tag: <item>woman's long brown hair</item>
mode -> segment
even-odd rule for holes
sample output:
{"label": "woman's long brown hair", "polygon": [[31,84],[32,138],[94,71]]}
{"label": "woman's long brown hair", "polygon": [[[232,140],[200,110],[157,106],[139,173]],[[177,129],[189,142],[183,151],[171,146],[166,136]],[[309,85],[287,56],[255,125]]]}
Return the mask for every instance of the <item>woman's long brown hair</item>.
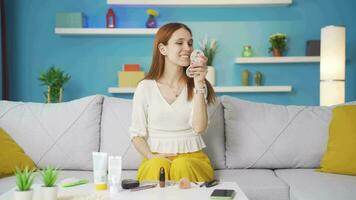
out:
{"label": "woman's long brown hair", "polygon": [[[180,23],[169,23],[159,28],[157,33],[155,37],[153,49],[153,56],[151,65],[150,69],[148,73],[144,79],[154,80],[158,80],[163,74],[165,66],[165,56],[160,53],[158,46],[161,43],[167,45],[168,41],[176,30],[183,28],[185,29],[192,35],[190,28],[184,24]],[[187,84],[188,93],[187,98],[188,101],[191,101],[193,97],[194,82],[193,78],[189,78],[185,72],[183,75]],[[215,103],[216,97],[214,90],[210,83],[205,79],[206,84],[208,92],[207,96],[207,100],[208,104]],[[188,66],[183,67],[184,72]]]}

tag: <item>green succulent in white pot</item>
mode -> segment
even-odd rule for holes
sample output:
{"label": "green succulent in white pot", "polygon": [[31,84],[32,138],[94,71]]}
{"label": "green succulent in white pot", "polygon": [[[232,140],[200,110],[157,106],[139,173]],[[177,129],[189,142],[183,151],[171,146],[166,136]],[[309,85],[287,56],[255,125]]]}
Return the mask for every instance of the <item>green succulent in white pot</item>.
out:
{"label": "green succulent in white pot", "polygon": [[43,186],[41,188],[42,192],[41,190],[42,199],[51,200],[56,200],[57,198],[58,188],[56,184],[56,182],[58,178],[59,170],[56,168],[51,166],[47,166],[47,167],[43,169],[40,171],[42,178],[43,182]]}
{"label": "green succulent in white pot", "polygon": [[32,200],[33,196],[33,191],[31,187],[32,187],[34,179],[35,179],[35,175],[34,173],[36,169],[29,169],[29,167],[27,165],[24,169],[20,169],[17,167],[15,168],[15,172],[16,182],[17,188],[14,193],[14,199],[17,200]]}

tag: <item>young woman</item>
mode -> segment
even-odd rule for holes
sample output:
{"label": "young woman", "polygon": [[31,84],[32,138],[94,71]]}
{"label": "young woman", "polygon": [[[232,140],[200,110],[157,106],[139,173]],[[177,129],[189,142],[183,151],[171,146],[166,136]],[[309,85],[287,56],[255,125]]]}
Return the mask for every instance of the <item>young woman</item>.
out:
{"label": "young woman", "polygon": [[130,131],[132,142],[136,148],[144,157],[138,171],[137,178],[139,181],[150,180],[158,180],[161,167],[165,168],[166,180],[173,180],[177,181],[183,178],[187,178],[191,181],[207,181],[214,178],[214,172],[209,159],[206,154],[201,151],[206,146],[201,136],[207,128],[208,122],[207,104],[212,104],[215,100],[215,94],[211,85],[205,78],[207,72],[206,57],[201,56],[201,62],[194,65],[190,68],[190,73],[194,74],[194,78],[189,78],[186,74],[186,70],[190,63],[190,56],[193,50],[193,45],[192,32],[186,25],[179,23],[170,23],[161,27],[158,31],[155,38],[153,50],[153,57],[151,67],[147,75],[138,85],[135,92],[133,100],[132,123],[130,127]]}

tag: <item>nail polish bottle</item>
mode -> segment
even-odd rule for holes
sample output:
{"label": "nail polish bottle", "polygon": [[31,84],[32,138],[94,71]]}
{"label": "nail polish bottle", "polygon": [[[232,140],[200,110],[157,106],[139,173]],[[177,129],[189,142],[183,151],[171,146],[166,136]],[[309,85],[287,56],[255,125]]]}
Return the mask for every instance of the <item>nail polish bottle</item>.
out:
{"label": "nail polish bottle", "polygon": [[159,184],[161,188],[165,187],[165,171],[163,167],[160,168],[159,179]]}

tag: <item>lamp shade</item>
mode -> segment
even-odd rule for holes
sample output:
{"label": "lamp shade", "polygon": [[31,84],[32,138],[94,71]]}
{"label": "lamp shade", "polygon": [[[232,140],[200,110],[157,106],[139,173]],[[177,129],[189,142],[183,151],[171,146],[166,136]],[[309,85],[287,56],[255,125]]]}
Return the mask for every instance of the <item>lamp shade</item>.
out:
{"label": "lamp shade", "polygon": [[321,29],[320,64],[320,105],[327,106],[344,103],[345,99],[345,62],[346,32],[345,27],[337,26],[328,26]]}
{"label": "lamp shade", "polygon": [[321,35],[320,70],[320,80],[345,80],[345,52],[346,34],[345,27],[337,26],[328,26],[321,29]]}
{"label": "lamp shade", "polygon": [[345,82],[343,81],[321,81],[320,84],[320,105],[325,106],[330,106],[344,103],[345,95]]}

